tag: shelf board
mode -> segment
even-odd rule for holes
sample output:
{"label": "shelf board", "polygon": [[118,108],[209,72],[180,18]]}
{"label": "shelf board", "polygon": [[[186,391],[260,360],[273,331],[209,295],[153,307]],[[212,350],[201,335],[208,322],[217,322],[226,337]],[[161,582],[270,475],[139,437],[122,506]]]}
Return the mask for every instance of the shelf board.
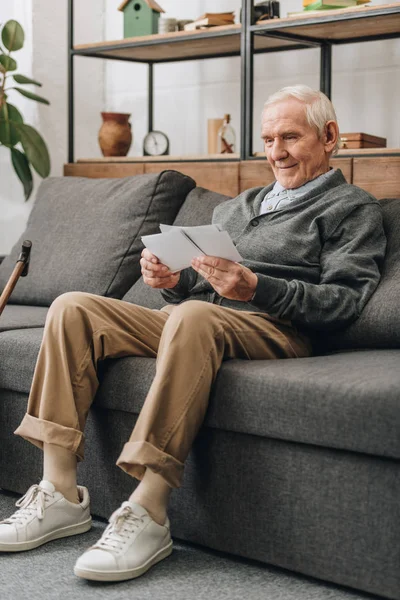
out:
{"label": "shelf board", "polygon": [[[356,156],[400,156],[400,148],[378,148],[370,148],[348,149],[342,149],[334,156],[331,158],[350,158]],[[266,155],[262,152],[255,152],[253,155],[254,158],[258,158],[262,159]]]}
{"label": "shelf board", "polygon": [[[260,22],[249,29],[256,34],[254,38],[254,53],[260,53],[299,48],[326,40],[336,43],[352,42],[363,39],[393,37],[400,36],[400,3],[385,5],[355,7],[323,11],[318,14],[303,15]],[[74,45],[73,53],[77,55],[90,56],[140,62],[165,62],[191,60],[215,57],[240,56],[241,24],[235,24],[194,31],[182,31],[87,44]]]}
{"label": "shelf board", "polygon": [[310,40],[318,41],[329,40],[334,43],[340,43],[356,41],[365,38],[379,38],[400,36],[400,2],[376,6],[361,6],[330,10],[324,10],[317,13],[309,14],[305,13],[301,15],[259,22],[250,28],[254,33],[266,35],[271,34],[279,34],[300,36]]}
{"label": "shelf board", "polygon": [[216,154],[198,155],[172,156],[171,155],[155,156],[136,156],[114,157],[82,158],[75,161],[78,163],[129,163],[136,162],[140,163],[145,162],[189,162],[212,161],[237,161],[241,158],[238,153],[235,153],[227,155]]}
{"label": "shelf board", "polygon": [[[167,155],[154,157],[150,156],[136,156],[114,157],[81,158],[75,162],[81,164],[110,163],[138,163],[161,162],[231,162],[240,161],[240,155],[237,153],[229,155],[213,154],[175,156]],[[338,151],[340,152],[332,158],[342,158],[378,156],[400,156],[400,148],[362,148],[358,149],[345,149]],[[254,152],[253,159],[265,160],[265,156],[263,152]]]}
{"label": "shelf board", "polygon": [[[74,45],[74,54],[92,56],[142,62],[166,62],[198,59],[214,57],[240,56],[241,24],[210,28],[206,30],[192,31],[183,31],[160,34],[89,44]],[[284,40],[262,36],[257,36],[255,40],[255,53],[295,48],[300,46],[298,40]]]}

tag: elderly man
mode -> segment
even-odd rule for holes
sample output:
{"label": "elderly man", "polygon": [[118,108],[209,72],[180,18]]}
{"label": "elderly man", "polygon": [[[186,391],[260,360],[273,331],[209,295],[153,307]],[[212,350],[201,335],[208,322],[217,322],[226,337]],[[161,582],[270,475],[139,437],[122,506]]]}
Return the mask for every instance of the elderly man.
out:
{"label": "elderly man", "polygon": [[19,510],[0,524],[0,551],[30,550],[50,540],[87,531],[91,523],[88,491],[76,482],[76,463],[83,458],[85,420],[98,386],[97,361],[127,355],[157,357],[156,375],[134,429],[116,464],[141,482],[113,515],[101,539],[78,559],[74,572],[83,578],[107,581],[136,578],[173,551],[166,505],[172,488],[180,486],[185,460],[205,416],[211,386],[224,359],[267,359],[305,357],[311,353],[310,332],[342,328],[357,318],[378,284],[385,245],[380,204],[366,192],[347,183],[339,170],[330,169],[329,159],[338,149],[339,134],[334,109],[327,97],[304,86],[285,88],[268,99],[262,113],[262,134],[266,156],[275,176],[276,184],[247,191],[217,207],[212,220],[227,229],[245,260],[240,264],[209,255],[193,260],[192,267],[174,274],[145,248],[140,263],[145,284],[159,289],[168,304],[158,312],[114,299],[75,292],[58,297],[49,310],[29,400],[27,412],[16,433],[44,450],[43,479],[18,502]]}

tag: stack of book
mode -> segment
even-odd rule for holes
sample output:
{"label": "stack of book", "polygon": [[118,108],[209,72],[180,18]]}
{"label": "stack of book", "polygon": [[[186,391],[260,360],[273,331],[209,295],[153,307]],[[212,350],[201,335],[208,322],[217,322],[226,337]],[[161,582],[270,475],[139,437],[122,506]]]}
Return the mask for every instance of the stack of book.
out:
{"label": "stack of book", "polygon": [[206,13],[202,15],[194,21],[185,25],[184,29],[187,31],[212,27],[217,26],[229,25],[234,24],[234,12],[218,13]]}
{"label": "stack of book", "polygon": [[288,17],[299,16],[306,14],[317,13],[323,10],[327,10],[348,8],[355,7],[369,3],[372,0],[303,0],[303,11],[289,12],[287,14]]}
{"label": "stack of book", "polygon": [[315,11],[335,9],[341,8],[352,7],[370,2],[370,0],[303,0],[303,11]]}

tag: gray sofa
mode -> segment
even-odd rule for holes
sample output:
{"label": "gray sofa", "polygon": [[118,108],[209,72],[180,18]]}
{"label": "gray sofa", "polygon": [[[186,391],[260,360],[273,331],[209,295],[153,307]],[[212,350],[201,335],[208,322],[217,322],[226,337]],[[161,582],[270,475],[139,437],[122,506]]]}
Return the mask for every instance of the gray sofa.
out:
{"label": "gray sofa", "polygon": [[[187,462],[183,485],[173,493],[169,512],[174,537],[398,600],[400,598],[400,200],[383,200],[383,206],[389,243],[382,280],[359,320],[345,331],[315,339],[315,357],[274,361],[228,361],[223,364],[213,388],[206,419]],[[166,171],[160,174],[116,179],[53,178],[43,182],[22,239],[32,239],[33,245],[29,277],[20,280],[0,320],[0,488],[22,493],[41,476],[41,452],[13,434],[24,414],[48,307],[56,296],[69,290],[84,290],[159,309],[164,303],[159,292],[145,287],[139,272],[140,236],[157,231],[159,222],[191,225],[209,223],[213,208],[227,197],[196,187],[194,181],[176,172]],[[114,464],[133,427],[154,375],[155,360],[131,357],[103,362],[99,371],[101,384],[90,414],[86,432],[86,460],[79,466],[79,480],[90,488],[93,514],[106,518],[132,490],[133,480]],[[20,241],[0,266],[0,291],[9,277],[20,248]]]}

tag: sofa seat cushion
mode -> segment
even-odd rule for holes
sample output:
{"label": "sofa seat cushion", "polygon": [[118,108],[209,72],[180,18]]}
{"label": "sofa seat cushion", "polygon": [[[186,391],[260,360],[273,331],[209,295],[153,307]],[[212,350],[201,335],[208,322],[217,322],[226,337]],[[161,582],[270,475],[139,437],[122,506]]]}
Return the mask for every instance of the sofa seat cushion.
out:
{"label": "sofa seat cushion", "polygon": [[[355,352],[344,352],[327,356],[269,361],[232,360],[224,362],[213,387],[205,424],[212,428],[371,454],[400,459],[400,419],[399,400],[400,378],[400,352],[396,350],[368,350]],[[99,376],[101,384],[94,402],[104,408],[138,414],[142,407],[155,373],[155,359],[127,357],[114,360],[107,360],[100,365]],[[42,328],[1,332],[0,337],[0,388],[29,393],[43,332]]]}
{"label": "sofa seat cushion", "polygon": [[0,332],[0,389],[6,389],[18,392],[29,393],[33,377],[35,365],[43,335],[43,328],[34,328],[30,329],[25,329],[11,330]]}
{"label": "sofa seat cushion", "polygon": [[0,332],[15,329],[22,329],[43,327],[45,323],[48,307],[17,305],[8,304],[5,308],[0,318]]}
{"label": "sofa seat cushion", "polygon": [[157,174],[148,174],[122,178],[94,179],[78,177],[55,177],[44,180],[41,184],[24,233],[0,266],[0,291],[4,288],[21,250],[21,242],[26,239],[32,240],[32,248],[29,275],[25,278],[20,279],[9,301],[16,304],[49,306],[58,295],[68,291],[82,291],[120,299],[140,276],[140,254],[143,248],[141,236],[158,232],[160,222],[172,224],[189,191],[195,187],[195,183],[191,178],[170,169]]}
{"label": "sofa seat cushion", "polygon": [[[322,357],[268,361],[251,361],[233,360],[223,363],[213,389],[205,424],[210,427],[225,430],[400,459],[400,419],[399,400],[400,378],[400,352],[395,350],[345,352]],[[108,361],[96,400],[103,408],[139,413],[155,373],[155,359],[127,357],[116,361]]]}
{"label": "sofa seat cushion", "polygon": [[[206,225],[211,223],[214,208],[222,202],[230,199],[229,197],[200,187],[196,187],[190,191],[179,211],[173,224],[177,226],[189,226]],[[143,278],[141,277],[124,296],[123,300],[153,309],[159,309],[166,304],[159,290],[151,288],[143,282]]]}

